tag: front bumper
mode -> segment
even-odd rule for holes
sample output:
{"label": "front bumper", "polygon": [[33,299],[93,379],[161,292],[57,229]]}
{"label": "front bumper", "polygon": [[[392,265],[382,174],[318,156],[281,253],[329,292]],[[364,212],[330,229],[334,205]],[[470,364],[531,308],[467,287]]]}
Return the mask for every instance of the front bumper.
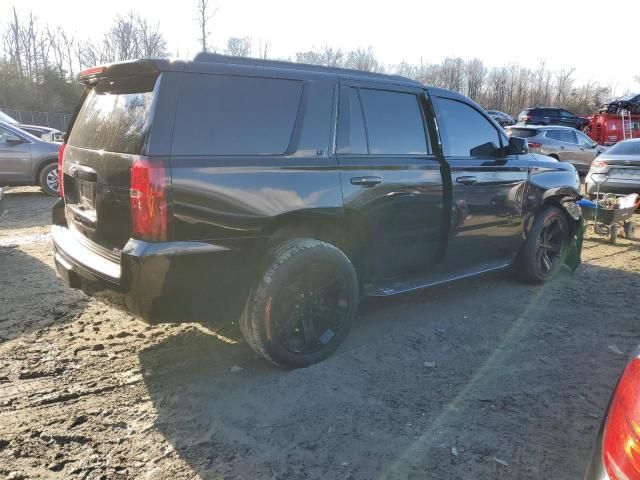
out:
{"label": "front bumper", "polygon": [[238,315],[243,305],[250,285],[251,268],[254,264],[246,252],[235,251],[228,247],[200,242],[173,242],[149,243],[131,238],[122,250],[118,261],[113,255],[109,258],[94,248],[78,233],[64,225],[52,225],[52,240],[56,270],[65,283],[126,311],[149,323],[192,321],[209,321],[221,315]]}

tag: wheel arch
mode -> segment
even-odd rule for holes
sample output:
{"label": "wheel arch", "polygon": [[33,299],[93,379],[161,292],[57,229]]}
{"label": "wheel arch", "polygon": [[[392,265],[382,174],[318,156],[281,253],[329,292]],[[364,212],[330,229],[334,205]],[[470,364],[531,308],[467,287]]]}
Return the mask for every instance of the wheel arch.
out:
{"label": "wheel arch", "polygon": [[45,167],[51,164],[57,164],[57,157],[47,157],[47,158],[40,160],[35,169],[33,179],[33,184],[38,185],[39,179],[41,173]]}
{"label": "wheel arch", "polygon": [[273,245],[294,238],[311,238],[329,243],[340,249],[350,259],[360,279],[364,264],[364,238],[362,234],[363,229],[346,216],[343,209],[332,209],[327,211],[317,212],[291,212],[279,216],[269,223],[262,231],[262,236],[267,239],[267,245]]}

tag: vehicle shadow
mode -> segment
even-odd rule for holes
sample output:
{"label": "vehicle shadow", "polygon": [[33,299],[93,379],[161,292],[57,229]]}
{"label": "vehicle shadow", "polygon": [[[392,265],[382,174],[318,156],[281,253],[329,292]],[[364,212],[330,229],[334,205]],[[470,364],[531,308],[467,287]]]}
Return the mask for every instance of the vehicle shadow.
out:
{"label": "vehicle shadow", "polygon": [[55,323],[60,323],[77,315],[83,310],[86,303],[86,297],[79,292],[68,289],[57,277],[52,266],[16,247],[0,247],[0,344],[19,337],[31,331],[44,328]]}
{"label": "vehicle shadow", "polygon": [[[478,278],[399,297],[366,302],[361,307],[357,324],[342,347],[329,360],[305,369],[284,372],[256,357],[231,326],[216,334],[201,330],[168,339],[138,353],[144,381],[157,415],[154,425],[191,469],[203,478],[438,478],[539,478],[553,472],[563,478],[578,478],[584,470],[600,415],[625,359],[606,348],[610,344],[629,352],[640,339],[632,292],[640,292],[640,274],[587,264],[541,288],[521,285],[504,276]],[[495,456],[511,464],[508,469],[492,460]]]}

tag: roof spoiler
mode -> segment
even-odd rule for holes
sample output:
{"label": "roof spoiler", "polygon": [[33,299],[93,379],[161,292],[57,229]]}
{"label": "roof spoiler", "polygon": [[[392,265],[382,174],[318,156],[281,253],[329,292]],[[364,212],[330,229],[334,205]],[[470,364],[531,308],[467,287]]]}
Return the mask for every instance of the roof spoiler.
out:
{"label": "roof spoiler", "polygon": [[168,62],[165,60],[135,60],[131,61],[121,62],[92,67],[82,71],[78,75],[78,80],[82,83],[88,85],[97,83],[102,79],[108,77],[122,77],[134,75],[158,73],[161,69],[160,68],[159,62]]}

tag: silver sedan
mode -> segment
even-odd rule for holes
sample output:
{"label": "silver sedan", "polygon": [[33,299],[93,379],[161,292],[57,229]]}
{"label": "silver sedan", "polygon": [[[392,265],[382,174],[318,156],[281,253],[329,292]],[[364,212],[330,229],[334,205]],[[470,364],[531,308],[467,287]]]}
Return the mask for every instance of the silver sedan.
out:
{"label": "silver sedan", "polygon": [[589,195],[594,195],[597,191],[600,182],[600,193],[615,193],[619,194],[640,193],[640,138],[621,141],[611,147],[594,161],[586,178],[586,190]]}

